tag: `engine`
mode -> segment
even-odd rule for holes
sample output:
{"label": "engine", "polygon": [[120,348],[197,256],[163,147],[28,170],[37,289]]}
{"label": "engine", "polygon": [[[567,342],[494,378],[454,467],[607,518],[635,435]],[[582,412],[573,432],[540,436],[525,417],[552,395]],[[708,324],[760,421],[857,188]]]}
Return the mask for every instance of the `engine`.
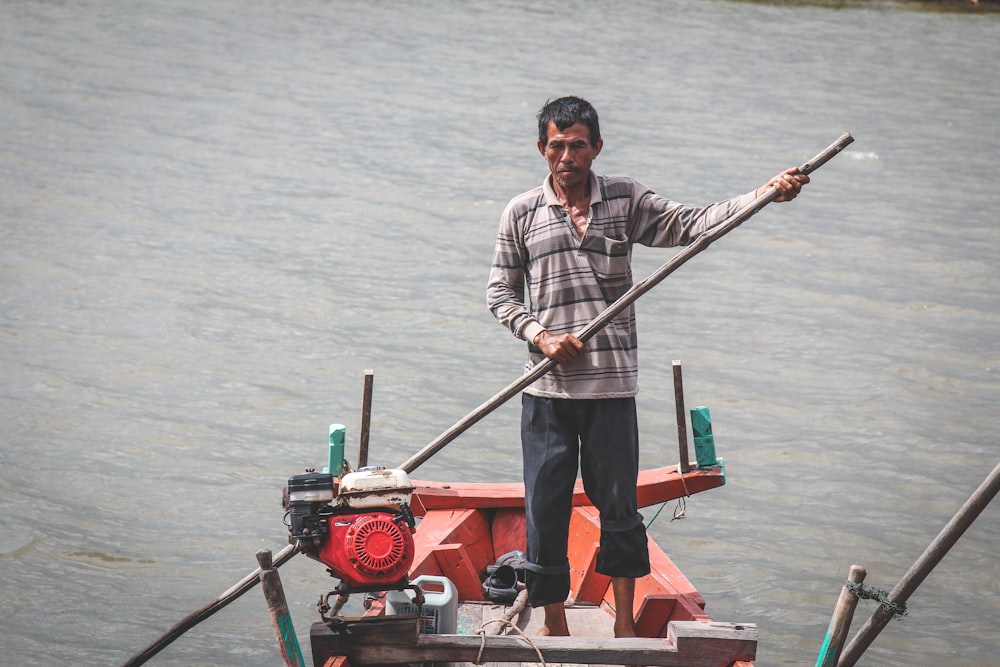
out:
{"label": "engine", "polygon": [[414,540],[415,521],[409,507],[413,486],[405,472],[374,467],[346,474],[339,480],[329,473],[310,472],[293,476],[288,480],[288,512],[289,542],[297,545],[300,551],[327,566],[332,576],[341,580],[340,592],[383,590],[399,588],[408,584],[407,574],[414,558]]}

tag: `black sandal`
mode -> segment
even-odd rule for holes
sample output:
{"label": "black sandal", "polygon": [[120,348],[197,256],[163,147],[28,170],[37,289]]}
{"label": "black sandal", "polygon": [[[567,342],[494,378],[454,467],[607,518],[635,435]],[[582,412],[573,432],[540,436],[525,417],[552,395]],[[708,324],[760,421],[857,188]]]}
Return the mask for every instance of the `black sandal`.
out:
{"label": "black sandal", "polygon": [[487,599],[495,603],[508,605],[514,601],[517,595],[518,574],[511,565],[504,564],[489,567],[493,570],[488,573],[483,585],[484,592]]}
{"label": "black sandal", "polygon": [[491,574],[501,566],[510,566],[515,570],[518,580],[523,581],[525,568],[527,560],[526,554],[520,550],[515,550],[502,555],[496,561],[494,565],[487,566],[486,571],[487,575]]}

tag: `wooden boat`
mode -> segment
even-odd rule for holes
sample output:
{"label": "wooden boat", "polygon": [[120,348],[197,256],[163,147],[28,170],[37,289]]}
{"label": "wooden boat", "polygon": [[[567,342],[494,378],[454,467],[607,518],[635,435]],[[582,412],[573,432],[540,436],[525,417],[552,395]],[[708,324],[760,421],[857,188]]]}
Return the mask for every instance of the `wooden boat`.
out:
{"label": "wooden boat", "polygon": [[[531,609],[513,609],[500,615],[529,637],[508,635],[418,633],[420,615],[387,614],[385,593],[374,600],[364,617],[350,621],[340,618],[313,625],[311,635],[314,663],[325,667],[428,662],[549,662],[629,664],[699,667],[748,666],[756,653],[756,627],[751,624],[715,623],[706,615],[704,599],[658,546],[649,540],[652,573],[637,581],[634,609],[616,611],[609,578],[595,571],[599,540],[599,515],[578,486],[571,519],[569,553],[571,589],[567,613],[573,638],[531,637]],[[411,513],[421,518],[414,540],[414,559],[408,573],[411,580],[421,576],[445,577],[456,588],[461,605],[459,628],[481,632],[497,610],[483,600],[482,575],[497,556],[523,547],[524,523],[523,488],[516,484],[472,484],[464,485],[417,483]],[[679,467],[647,471],[639,479],[639,505],[643,507],[676,499],[724,484],[724,472],[714,457],[691,470],[687,462],[686,421],[678,362],[673,362],[680,455]],[[584,343],[629,305],[689,259],[780,196],[774,187],[692,242],[658,270],[630,288],[576,336]],[[551,369],[557,362],[549,357],[450,428],[399,468],[408,473],[464,430]],[[610,638],[607,623],[592,636],[589,626],[593,618],[613,619],[616,613],[633,613],[641,638]],[[854,140],[846,131],[836,142],[797,169],[809,175]],[[370,372],[366,372],[366,398],[362,413],[370,414]],[[693,423],[708,415],[691,411],[697,450],[700,428]],[[339,554],[336,559],[349,571],[349,566]],[[367,437],[362,436],[362,449],[367,453]],[[709,427],[700,436],[711,440]]]}
{"label": "wooden boat", "polygon": [[[637,581],[633,610],[616,610],[609,578],[595,571],[599,542],[599,517],[578,483],[571,518],[569,556],[571,586],[567,615],[573,637],[531,637],[532,628],[539,625],[518,595],[510,609],[484,601],[481,577],[499,555],[523,548],[524,523],[523,488],[518,484],[407,484],[406,502],[395,502],[394,515],[372,511],[363,488],[357,491],[358,504],[342,503],[344,479],[335,490],[332,472],[323,479],[297,479],[294,494],[290,478],[286,505],[290,544],[273,559],[268,549],[257,553],[260,567],[214,601],[193,612],[125,665],[137,667],[192,625],[204,619],[259,582],[264,590],[285,664],[303,664],[275,568],[299,552],[328,564],[331,574],[339,578],[337,609],[353,591],[375,596],[361,618],[326,618],[327,601],[321,601],[321,620],[310,628],[315,666],[336,667],[437,662],[452,663],[565,662],[583,664],[631,664],[698,667],[748,667],[756,655],[757,631],[753,624],[714,623],[705,612],[705,600],[654,541],[649,542],[652,573]],[[693,469],[688,465],[686,424],[679,362],[674,362],[674,390],[678,422],[679,466],[641,472],[637,487],[640,508],[663,503],[725,484],[722,463],[715,458],[706,408],[691,410],[696,451],[700,440],[712,454]],[[576,336],[584,343],[628,306],[694,256],[780,196],[773,187],[718,225],[701,235],[659,269],[630,288]],[[417,614],[400,614],[387,603],[387,594],[405,589],[422,576],[442,578],[455,588],[461,611],[456,609],[455,633],[422,633],[423,608],[418,601]],[[547,358],[478,407],[401,465],[398,470],[406,475],[475,423],[550,370],[557,362]],[[377,520],[392,528],[404,543],[404,558],[364,573],[348,541]],[[358,471],[366,468],[373,371],[366,370]],[[836,142],[797,168],[802,175],[812,173],[854,140],[846,131]],[[640,638],[612,638],[609,630],[617,613],[632,613]],[[328,471],[342,471],[343,435],[335,441],[332,425]],[[486,637],[485,629],[497,616],[507,622],[498,635]],[[390,496],[400,489],[386,488]]]}
{"label": "wooden boat", "polygon": [[[752,667],[757,641],[756,625],[715,622],[706,614],[704,598],[656,543],[649,540],[652,573],[636,581],[635,609],[616,611],[609,577],[595,572],[600,533],[599,518],[578,480],[571,517],[569,554],[572,587],[566,610],[572,637],[535,637],[541,614],[524,607],[524,593],[508,606],[484,600],[483,575],[501,554],[524,548],[524,496],[522,484],[458,484],[415,481],[411,510],[419,520],[414,536],[414,556],[409,579],[447,577],[458,593],[456,632],[451,634],[420,633],[420,614],[387,614],[386,592],[370,593],[367,611],[359,618],[334,617],[314,623],[310,633],[313,661],[317,667],[358,667],[365,665],[428,663],[511,663],[530,662],[592,664],[630,664],[697,667]],[[712,466],[695,467],[682,474],[677,466],[641,471],[637,491],[641,507],[657,505],[723,485],[726,477],[721,460]],[[633,613],[640,638],[614,638],[612,628],[615,613]]]}

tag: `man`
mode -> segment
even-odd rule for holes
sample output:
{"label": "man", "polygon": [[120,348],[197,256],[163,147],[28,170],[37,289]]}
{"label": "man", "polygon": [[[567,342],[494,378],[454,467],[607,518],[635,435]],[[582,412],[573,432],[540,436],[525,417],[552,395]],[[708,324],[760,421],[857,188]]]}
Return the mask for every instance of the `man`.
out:
{"label": "man", "polygon": [[[590,169],[603,147],[597,113],[587,101],[574,96],[548,101],[538,114],[538,149],[551,171],[541,186],[513,198],[502,214],[487,292],[488,306],[498,321],[530,345],[526,371],[548,357],[560,363],[523,392],[521,433],[525,491],[527,552],[526,579],[531,607],[544,607],[543,635],[568,635],[564,604],[569,592],[567,545],[572,492],[579,466],[587,495],[600,512],[601,532],[597,571],[610,576],[618,613],[614,630],[616,638],[636,636],[633,619],[634,579],[650,573],[645,529],[637,509],[638,442],[635,397],[637,393],[637,342],[634,308],[626,308],[585,345],[575,335],[632,286],[631,247],[634,243],[658,247],[686,245],[703,232],[719,224],[756,197],[756,191],[702,208],[684,206],[661,197],[631,178],[598,176]],[[764,185],[778,189],[778,201],[792,200],[809,178],[792,167]]]}

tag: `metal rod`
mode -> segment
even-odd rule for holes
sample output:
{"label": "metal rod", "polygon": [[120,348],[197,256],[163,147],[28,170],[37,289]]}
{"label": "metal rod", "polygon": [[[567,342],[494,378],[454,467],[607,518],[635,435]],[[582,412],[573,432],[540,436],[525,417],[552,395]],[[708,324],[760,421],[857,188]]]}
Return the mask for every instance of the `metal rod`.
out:
{"label": "metal rod", "polygon": [[[648,277],[637,283],[593,320],[576,338],[585,342],[617,316],[621,312],[691,258],[705,249],[713,242],[741,224],[779,196],[779,192],[773,186],[722,223],[704,232],[676,255]],[[411,472],[428,460],[434,454],[519,392],[550,371],[558,362],[547,358],[468,414],[399,466],[404,471]],[[821,166],[855,140],[846,131],[832,144],[798,168],[801,173],[808,174]]]}
{"label": "metal rod", "polygon": [[686,473],[690,471],[689,455],[687,443],[688,438],[681,365],[680,360],[673,360],[673,372],[675,407],[676,415],[680,473]]}
{"label": "metal rod", "polygon": [[360,469],[368,465],[371,414],[372,410],[372,400],[374,373],[373,369],[366,369],[364,373],[364,382],[361,421],[361,425],[359,433],[359,450],[357,468]]}

